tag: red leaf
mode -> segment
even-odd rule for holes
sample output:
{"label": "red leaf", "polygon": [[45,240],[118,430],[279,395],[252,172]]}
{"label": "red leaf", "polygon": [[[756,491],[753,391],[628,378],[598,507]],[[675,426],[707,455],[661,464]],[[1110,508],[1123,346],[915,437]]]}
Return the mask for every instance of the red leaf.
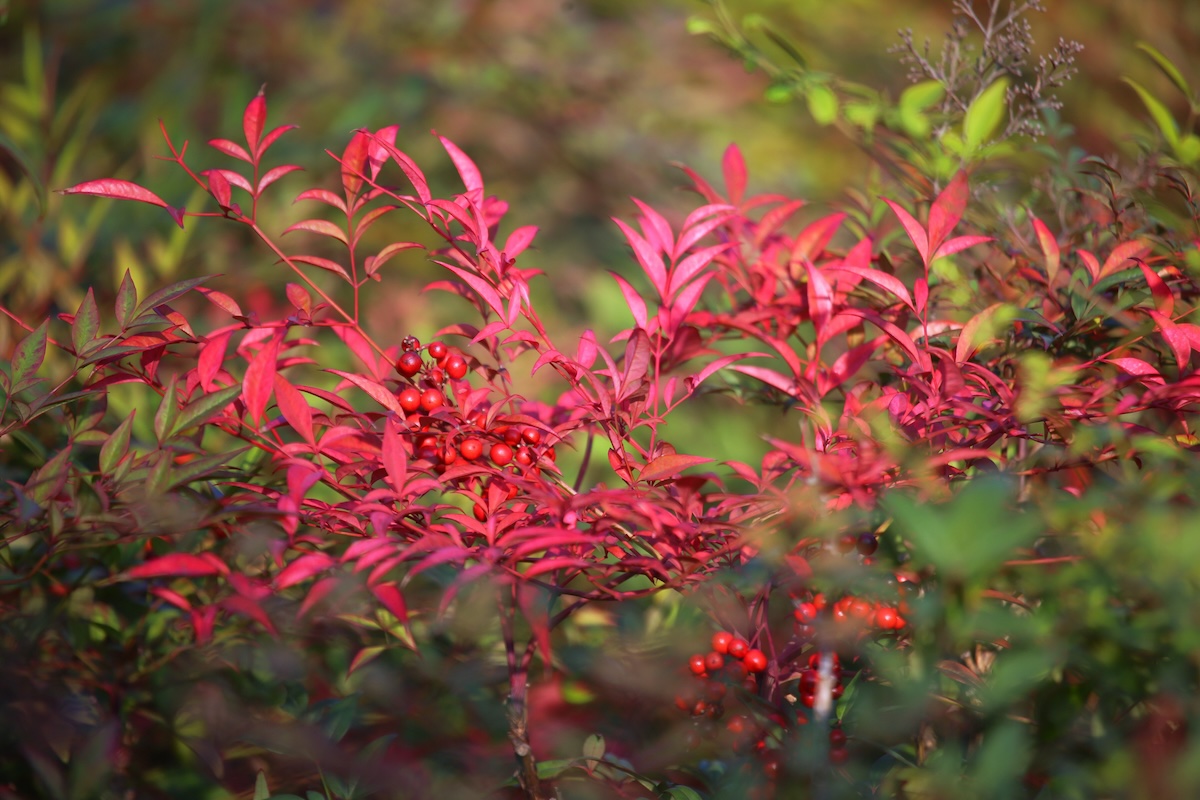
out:
{"label": "red leaf", "polygon": [[967,362],[982,343],[976,341],[976,334],[981,326],[992,318],[996,312],[1005,303],[995,303],[974,315],[963,327],[959,334],[955,351],[955,361],[961,364]]}
{"label": "red leaf", "polygon": [[477,292],[497,316],[503,318],[504,314],[503,302],[500,296],[493,287],[482,278],[468,271],[448,263],[438,261],[438,263],[455,273],[459,277]]}
{"label": "red leaf", "polygon": [[510,233],[501,249],[507,258],[513,259],[525,251],[532,242],[538,231],[536,226],[529,225],[516,228]]}
{"label": "red leaf", "polygon": [[617,282],[637,326],[643,329],[647,328],[647,309],[644,301],[636,290],[622,277],[614,272],[612,275]]}
{"label": "red leaf", "polygon": [[675,266],[671,273],[668,286],[667,300],[675,296],[688,281],[700,271],[710,264],[716,256],[736,246],[734,243],[723,243],[702,249],[688,256]]}
{"label": "red leaf", "polygon": [[1045,259],[1044,263],[1049,285],[1053,284],[1060,267],[1060,250],[1056,239],[1045,224],[1039,219],[1033,218],[1033,226]]}
{"label": "red leaf", "polygon": [[1167,342],[1175,357],[1181,374],[1185,370],[1190,357],[1191,347],[1191,342],[1186,332],[1178,328],[1170,318],[1156,311],[1148,311],[1149,315],[1154,319],[1159,331]]}
{"label": "red leaf", "polygon": [[1174,297],[1170,289],[1159,275],[1153,269],[1140,260],[1138,264],[1151,290],[1157,311],[1166,318],[1173,313]]}
{"label": "red leaf", "polygon": [[367,378],[351,373],[330,369],[329,372],[345,379],[357,386],[369,395],[381,405],[399,415],[403,417],[404,413],[395,396],[384,386]]}
{"label": "red leaf", "polygon": [[235,614],[246,617],[258,623],[271,633],[275,633],[275,628],[266,613],[256,601],[248,597],[240,595],[235,595],[224,599],[220,604],[221,607]]}
{"label": "red leaf", "polygon": [[175,553],[150,560],[126,570],[125,577],[132,579],[141,579],[159,577],[193,577],[223,574],[228,574],[228,567],[214,557],[182,553]]}
{"label": "red leaf", "polygon": [[223,139],[212,139],[207,143],[211,146],[225,154],[248,163],[252,163],[252,159],[245,149],[241,146],[229,140]]}
{"label": "red leaf", "polygon": [[284,589],[309,579],[316,575],[325,571],[335,564],[335,559],[322,552],[313,552],[301,556],[291,561],[276,577],[274,582],[277,589]]}
{"label": "red leaf", "polygon": [[59,194],[84,194],[114,199],[132,200],[152,204],[165,208],[169,208],[168,204],[152,192],[136,184],[127,181],[116,179],[100,179],[85,182],[66,189],[59,190]]}
{"label": "red leaf", "polygon": [[667,297],[667,273],[660,254],[639,234],[622,221],[614,218],[615,222],[625,236],[633,250],[636,258],[661,299],[665,302]]}
{"label": "red leaf", "polygon": [[1121,270],[1130,259],[1142,259],[1151,249],[1147,244],[1139,240],[1134,240],[1119,244],[1112,251],[1099,271],[1097,279],[1102,279]]}
{"label": "red leaf", "polygon": [[283,230],[284,235],[299,230],[303,230],[339,240],[344,244],[348,243],[347,235],[340,227],[329,221],[318,219],[312,219],[296,223]]}
{"label": "red leaf", "polygon": [[461,150],[448,139],[438,135],[434,132],[446,150],[455,166],[468,192],[472,193],[479,192],[478,200],[482,201],[483,181],[478,169],[472,160]]}
{"label": "red leaf", "polygon": [[628,341],[624,357],[624,370],[621,380],[621,386],[618,401],[630,396],[647,374],[652,353],[649,337],[643,329],[636,328]]}
{"label": "red leaf", "polygon": [[296,165],[281,165],[271,169],[261,178],[257,187],[256,192],[261,194],[267,187],[285,175],[295,171],[302,171],[303,168]]}
{"label": "red leaf", "polygon": [[919,222],[904,209],[893,201],[885,198],[885,201],[900,220],[906,232],[926,265],[929,263],[929,240],[926,232]]}
{"label": "red leaf", "polygon": [[642,217],[638,219],[646,239],[661,253],[671,254],[674,247],[674,236],[670,226],[666,219],[653,208],[636,198],[631,198],[642,212]]}
{"label": "red leaf", "polygon": [[286,285],[286,294],[289,300],[296,309],[306,315],[312,315],[311,298],[306,289],[298,284],[288,282]]}
{"label": "red leaf", "polygon": [[849,272],[873,283],[891,293],[916,312],[916,306],[908,290],[901,281],[892,275],[867,267],[854,266],[845,263],[839,264],[835,263],[825,267],[826,271],[842,271]]}
{"label": "red leaf", "polygon": [[1108,363],[1112,363],[1120,369],[1128,374],[1139,377],[1155,377],[1159,376],[1158,370],[1146,361],[1140,359],[1128,357],[1119,357],[1117,358],[1102,359]]}
{"label": "red leaf", "polygon": [[805,257],[802,264],[808,275],[807,297],[808,303],[808,312],[816,333],[818,342],[823,342],[822,331],[832,315],[834,305],[832,287],[822,272]]}
{"label": "red leaf", "polygon": [[243,116],[243,129],[250,151],[257,156],[260,139],[265,122],[267,109],[265,97],[265,86],[263,86],[252,100],[248,103]]}
{"label": "red leaf", "polygon": [[711,463],[714,459],[678,454],[667,454],[654,459],[643,468],[638,479],[651,482],[670,478],[690,467],[706,463]]}
{"label": "red leaf", "polygon": [[933,259],[949,256],[973,246],[991,241],[992,237],[971,235],[958,237],[944,242],[934,252]]}
{"label": "red leaf", "polygon": [[747,180],[747,173],[744,158],[736,144],[731,143],[725,151],[722,162],[722,169],[730,202],[735,205],[741,204]]}
{"label": "red leaf", "polygon": [[377,179],[380,172],[388,157],[388,152],[384,145],[394,145],[395,139],[399,129],[399,125],[392,125],[379,129],[370,139],[370,145],[368,149],[368,165],[370,175],[373,181]]}
{"label": "red leaf", "polygon": [[388,583],[371,586],[371,592],[384,607],[403,624],[407,624],[408,618],[406,602],[400,589],[393,583]]}
{"label": "red leaf", "polygon": [[315,443],[312,419],[312,410],[300,392],[281,375],[276,373],[274,377],[274,385],[276,401],[280,411],[287,422],[310,446]]}
{"label": "red leaf", "polygon": [[349,282],[351,279],[349,274],[343,266],[329,259],[308,255],[294,255],[289,257],[292,261],[296,261],[316,267],[339,275]]}
{"label": "red leaf", "polygon": [[272,392],[280,342],[279,338],[273,338],[251,360],[243,380],[243,398],[251,421],[256,425],[261,423]]}
{"label": "red leaf", "polygon": [[278,126],[265,135],[260,142],[258,149],[258,156],[261,157],[269,147],[271,147],[280,136],[288,131],[299,127],[293,124],[286,124]]}
{"label": "red leaf", "polygon": [[340,160],[342,167],[341,171],[343,186],[348,197],[356,195],[364,183],[362,177],[365,171],[370,141],[368,132],[360,130],[354,133]]}
{"label": "red leaf", "polygon": [[336,208],[344,213],[348,210],[344,199],[327,190],[323,189],[314,188],[303,191],[299,194],[294,202],[298,202],[302,200],[315,200],[323,202]]}
{"label": "red leaf", "polygon": [[204,287],[197,287],[196,291],[202,294],[214,304],[234,317],[243,317],[240,307],[235,300],[222,292]]}
{"label": "red leaf", "polygon": [[210,191],[222,209],[228,209],[231,205],[231,191],[229,182],[220,171],[214,170],[207,173]]}
{"label": "red leaf", "polygon": [[961,219],[966,207],[969,194],[966,172],[960,170],[931,205],[928,229],[928,246],[936,252],[941,244]]}
{"label": "red leaf", "polygon": [[791,262],[798,262],[804,258],[815,262],[825,249],[848,214],[839,212],[827,216],[815,221],[807,226],[796,236],[791,249],[790,258]]}
{"label": "red leaf", "polygon": [[407,468],[407,454],[397,424],[390,420],[383,433],[382,452],[382,459],[388,481],[397,495],[403,496],[408,475]]}

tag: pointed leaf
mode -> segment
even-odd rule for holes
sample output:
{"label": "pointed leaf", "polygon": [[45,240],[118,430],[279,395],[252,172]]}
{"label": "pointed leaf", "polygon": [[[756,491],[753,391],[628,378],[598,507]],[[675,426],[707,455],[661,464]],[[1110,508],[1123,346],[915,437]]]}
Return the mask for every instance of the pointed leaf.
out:
{"label": "pointed leaf", "polygon": [[368,152],[372,141],[367,131],[359,130],[353,134],[341,157],[341,171],[343,187],[348,197],[356,195],[362,186],[367,163]]}
{"label": "pointed leaf", "polygon": [[745,162],[741,152],[736,144],[731,143],[724,152],[722,163],[722,169],[730,203],[738,206],[742,201],[747,180],[747,174]]}
{"label": "pointed leaf", "polygon": [[251,359],[242,383],[242,394],[250,420],[254,425],[259,425],[262,421],[273,390],[280,340],[274,337]]}
{"label": "pointed leaf", "polygon": [[336,562],[332,557],[322,552],[312,552],[301,556],[291,561],[276,577],[274,582],[276,589],[284,589],[307,580],[331,568]]}
{"label": "pointed leaf", "polygon": [[440,135],[435,134],[449,155],[457,170],[468,192],[478,192],[482,200],[483,181],[478,169],[472,160],[461,150],[448,139]]}
{"label": "pointed leaf", "polygon": [[891,200],[884,198],[885,202],[900,220],[906,232],[926,265],[929,263],[929,239],[923,226],[903,208]]}
{"label": "pointed leaf", "polygon": [[249,102],[243,114],[243,131],[251,152],[257,153],[261,136],[265,123],[266,114],[265,85],[259,89],[255,97]]}
{"label": "pointed leaf", "polygon": [[44,320],[41,325],[18,344],[14,351],[11,363],[11,382],[14,392],[19,391],[18,387],[36,375],[44,360],[46,351],[48,328],[49,320]]}
{"label": "pointed leaf", "polygon": [[1139,96],[1166,141],[1173,146],[1177,145],[1180,135],[1179,126],[1167,106],[1139,84],[1130,78],[1125,77],[1121,79],[1133,88]]}
{"label": "pointed leaf", "polygon": [[666,454],[654,459],[644,467],[638,476],[640,480],[651,482],[674,477],[687,468],[706,463],[711,463],[713,459],[696,456],[692,456],[680,454]]}
{"label": "pointed leaf", "polygon": [[99,179],[78,184],[67,189],[57,190],[61,194],[84,194],[114,199],[132,200],[156,205],[168,209],[168,204],[152,192],[136,184],[127,181],[116,179]]}
{"label": "pointed leaf", "polygon": [[936,252],[940,245],[960,221],[966,208],[969,192],[966,171],[960,170],[935,200],[930,207],[928,230],[929,247]]}
{"label": "pointed leaf", "polygon": [[971,235],[954,238],[944,242],[938,247],[933,256],[933,260],[943,257],[949,256],[966,249],[974,246],[992,241],[992,237]]}
{"label": "pointed leaf", "polygon": [[283,231],[284,235],[298,230],[302,230],[338,240],[348,245],[348,238],[345,231],[335,224],[327,220],[317,219],[311,219],[295,223]]}
{"label": "pointed leaf", "polygon": [[1044,264],[1049,282],[1052,286],[1060,268],[1060,250],[1056,239],[1045,224],[1039,219],[1033,217],[1033,226],[1045,259]]}
{"label": "pointed leaf", "polygon": [[99,314],[93,291],[89,288],[75,315],[71,327],[72,345],[77,354],[95,339],[99,328]]}
{"label": "pointed leaf", "polygon": [[128,579],[141,579],[161,577],[195,577],[228,574],[229,569],[211,554],[207,557],[185,553],[175,553],[152,559],[128,569],[122,576]]}
{"label": "pointed leaf", "polygon": [[242,386],[233,385],[202,396],[188,404],[181,410],[168,434],[168,438],[172,438],[177,434],[206,423],[222,411],[231,403],[237,399],[242,391]]}
{"label": "pointed leaf", "polygon": [[1190,87],[1177,67],[1158,50],[1146,42],[1140,41],[1134,45],[1153,60],[1158,67],[1189,101],[1193,100]]}
{"label": "pointed leaf", "polygon": [[963,123],[963,139],[968,150],[973,151],[977,149],[991,138],[1000,124],[1006,112],[1006,95],[1009,82],[1006,77],[997,80],[979,94],[970,105],[965,115]]}
{"label": "pointed leaf", "polygon": [[395,396],[385,387],[377,382],[355,374],[338,370],[330,369],[329,372],[349,381],[364,391],[383,407],[403,417],[405,413],[399,404]]}
{"label": "pointed leaf", "polygon": [[274,386],[276,402],[282,415],[295,432],[299,434],[311,446],[315,441],[313,426],[312,410],[300,391],[277,372],[274,376]]}

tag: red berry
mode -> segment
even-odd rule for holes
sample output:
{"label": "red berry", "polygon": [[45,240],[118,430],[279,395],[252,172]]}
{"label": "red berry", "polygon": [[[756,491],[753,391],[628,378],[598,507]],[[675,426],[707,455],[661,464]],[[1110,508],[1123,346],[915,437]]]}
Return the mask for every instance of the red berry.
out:
{"label": "red berry", "polygon": [[800,672],[799,689],[802,693],[810,694],[815,693],[818,677],[818,672],[814,669],[805,669]]}
{"label": "red berry", "polygon": [[870,619],[872,612],[872,606],[870,602],[862,598],[856,598],[849,604],[848,612],[851,617],[864,622]]}
{"label": "red berry", "polygon": [[418,353],[411,351],[406,351],[401,356],[397,362],[397,370],[406,377],[411,377],[417,374],[423,368],[423,361]]}
{"label": "red berry", "polygon": [[401,344],[403,352],[407,352],[417,350],[421,347],[419,340],[415,337],[410,335],[404,337]]}
{"label": "red berry", "polygon": [[552,462],[556,461],[556,449],[552,446],[545,451],[545,454],[549,459]]}
{"label": "red berry", "polygon": [[473,437],[463,440],[459,445],[459,453],[465,460],[472,461],[480,457],[483,451],[483,443],[478,439]]}
{"label": "red berry", "polygon": [[834,728],[830,730],[829,737],[829,741],[832,748],[840,748],[844,747],[847,741],[847,737],[844,731],[840,728]]}
{"label": "red berry", "polygon": [[812,602],[817,611],[820,611],[827,607],[827,599],[823,593],[819,593],[814,596]]}
{"label": "red berry", "polygon": [[810,602],[802,602],[797,605],[794,611],[795,619],[799,622],[807,624],[815,620],[818,612],[816,606]]}
{"label": "red berry", "polygon": [[733,657],[742,660],[750,649],[748,642],[740,638],[734,638],[730,643],[728,647],[728,654]]}
{"label": "red berry", "polygon": [[841,765],[847,762],[849,758],[848,750],[844,747],[839,747],[835,748],[831,748],[829,755],[830,762],[835,765]]}
{"label": "red berry", "polygon": [[428,389],[420,395],[420,405],[425,411],[430,412],[444,404],[445,398],[441,391],[434,389]]}
{"label": "red berry", "polygon": [[490,457],[493,462],[499,466],[504,466],[508,464],[513,460],[514,454],[512,448],[503,443],[495,443],[490,450]]}
{"label": "red berry", "polygon": [[878,539],[873,533],[863,533],[856,539],[856,547],[859,553],[864,556],[870,556],[874,554],[878,548]]}
{"label": "red berry", "polygon": [[710,680],[705,685],[705,692],[710,700],[717,701],[723,699],[727,692],[727,687],[723,682],[715,680]]}
{"label": "red berry", "polygon": [[427,349],[430,357],[439,362],[445,358],[448,352],[448,347],[442,342],[436,341],[429,344]]}
{"label": "red berry", "polygon": [[742,714],[728,721],[726,728],[729,732],[735,735],[739,735],[744,733],[749,729],[748,718]]}
{"label": "red berry", "polygon": [[839,538],[836,545],[838,552],[845,554],[852,552],[856,546],[858,537],[853,534],[845,534]]}
{"label": "red berry", "polygon": [[466,375],[468,368],[467,362],[460,356],[456,355],[448,358],[445,364],[445,371],[451,378],[457,380],[462,379]]}
{"label": "red berry", "polygon": [[529,448],[525,446],[516,447],[515,454],[515,458],[518,463],[524,466],[527,466],[533,463],[533,456]]}
{"label": "red berry", "polygon": [[739,661],[730,661],[725,666],[724,671],[727,677],[733,682],[739,682],[747,678],[748,672],[743,662]]}
{"label": "red berry", "polygon": [[888,606],[881,606],[875,610],[873,621],[875,626],[884,630],[890,630],[894,628],[898,617],[895,609]]}
{"label": "red berry", "polygon": [[801,692],[800,699],[801,703],[808,708],[812,708],[815,703],[815,693],[809,692]]}
{"label": "red berry", "polygon": [[743,662],[747,670],[752,673],[765,671],[767,664],[767,658],[761,650],[753,649],[747,652],[743,658]]}
{"label": "red berry", "polygon": [[723,654],[728,653],[728,648],[734,637],[730,632],[722,631],[714,634],[711,641],[712,650]]}
{"label": "red berry", "polygon": [[521,442],[522,436],[520,430],[514,427],[509,427],[503,430],[503,436],[505,443],[511,446],[516,446]]}
{"label": "red berry", "polygon": [[522,438],[527,444],[535,446],[541,442],[542,436],[540,431],[534,428],[526,428],[522,433]]}
{"label": "red berry", "polygon": [[705,658],[705,666],[707,671],[714,672],[721,669],[725,662],[724,655],[714,651],[708,653]]}
{"label": "red berry", "polygon": [[696,654],[689,658],[688,666],[691,672],[696,675],[700,675],[706,672],[706,660],[704,655]]}
{"label": "red berry", "polygon": [[399,404],[403,410],[409,413],[413,412],[420,408],[422,395],[415,387],[407,387],[399,393],[398,400]]}

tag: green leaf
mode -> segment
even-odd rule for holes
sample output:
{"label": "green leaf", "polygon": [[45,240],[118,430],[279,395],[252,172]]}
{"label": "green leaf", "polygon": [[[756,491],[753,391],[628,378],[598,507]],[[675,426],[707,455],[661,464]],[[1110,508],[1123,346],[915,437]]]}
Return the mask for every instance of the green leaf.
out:
{"label": "green leaf", "polygon": [[102,475],[109,475],[128,452],[131,435],[131,429],[137,409],[132,409],[129,414],[108,437],[101,449],[99,459],[99,467]]}
{"label": "green leaf", "polygon": [[973,151],[993,136],[1006,111],[1006,93],[1008,86],[1008,78],[1001,78],[993,83],[976,97],[966,112],[963,123],[963,138],[968,151]]}
{"label": "green leaf", "polygon": [[1159,129],[1168,143],[1175,147],[1179,140],[1179,129],[1176,121],[1166,106],[1138,83],[1127,77],[1121,79],[1133,88],[1138,94]]}
{"label": "green leaf", "polygon": [[808,88],[806,98],[809,111],[813,118],[819,125],[826,126],[836,121],[838,114],[838,96],[826,85],[816,85]]}
{"label": "green leaf", "polygon": [[191,402],[180,412],[174,425],[168,434],[168,438],[172,438],[177,434],[204,423],[216,415],[241,394],[242,386],[237,384],[203,396]]}
{"label": "green leaf", "polygon": [[154,426],[157,441],[161,444],[167,441],[175,427],[175,422],[178,416],[179,410],[177,396],[177,377],[173,376],[165,389],[160,405],[155,417]]}
{"label": "green leaf", "polygon": [[48,320],[42,323],[35,331],[23,339],[19,345],[15,348],[11,363],[12,375],[12,390],[14,394],[23,390],[25,381],[34,377],[44,360],[46,349],[48,326]]}
{"label": "green leaf", "polygon": [[690,787],[681,785],[677,785],[669,788],[665,793],[667,797],[676,800],[703,800],[703,797],[694,789]]}
{"label": "green leaf", "polygon": [[99,328],[99,314],[93,291],[89,288],[75,315],[71,328],[72,344],[76,353],[81,353],[95,338]]}
{"label": "green leaf", "polygon": [[1195,166],[1200,159],[1200,137],[1194,134],[1187,134],[1181,138],[1175,148],[1176,157],[1182,163],[1189,166]]}
{"label": "green leaf", "polygon": [[869,131],[873,129],[879,117],[881,109],[877,103],[869,102],[862,103],[849,103],[844,106],[843,111],[846,120],[857,127]]}
{"label": "green leaf", "polygon": [[557,759],[537,762],[537,774],[540,779],[553,779],[567,769],[576,765],[576,759]]}
{"label": "green leaf", "polygon": [[27,179],[33,187],[40,215],[44,213],[45,206],[46,190],[30,158],[4,134],[0,132],[0,151],[7,153],[25,175]]}
{"label": "green leaf", "polygon": [[139,304],[133,315],[135,321],[158,306],[165,304],[185,294],[210,279],[211,276],[201,276],[176,283],[156,291]]}
{"label": "green leaf", "polygon": [[779,84],[773,84],[766,89],[764,93],[764,99],[768,102],[778,104],[789,102],[794,98],[795,88],[789,85]]}
{"label": "green leaf", "polygon": [[1140,40],[1135,46],[1153,60],[1166,77],[1186,96],[1190,103],[1193,99],[1191,90],[1183,76],[1176,66],[1159,51],[1148,43]]}
{"label": "green leaf", "polygon": [[584,758],[588,760],[588,767],[595,768],[597,762],[604,757],[606,746],[604,737],[599,734],[593,734],[588,736],[583,745],[582,751]]}
{"label": "green leaf", "polygon": [[938,80],[929,80],[910,86],[901,93],[899,100],[899,105],[902,110],[923,111],[928,109],[940,102],[945,95],[945,86]]}
{"label": "green leaf", "polygon": [[130,271],[126,270],[116,297],[115,314],[118,325],[124,330],[132,318],[132,313],[137,305],[137,292]]}
{"label": "green leaf", "polygon": [[257,774],[254,793],[253,800],[268,800],[271,796],[266,777],[265,771],[260,770]]}
{"label": "green leaf", "polygon": [[692,35],[711,35],[719,37],[720,32],[720,28],[714,21],[698,16],[692,16],[687,19],[686,27],[687,32]]}

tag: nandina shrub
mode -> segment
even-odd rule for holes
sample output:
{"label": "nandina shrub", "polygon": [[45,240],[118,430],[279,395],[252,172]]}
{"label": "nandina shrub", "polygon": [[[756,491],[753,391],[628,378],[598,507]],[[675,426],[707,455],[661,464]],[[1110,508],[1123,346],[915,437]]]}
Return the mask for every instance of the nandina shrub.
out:
{"label": "nandina shrub", "polygon": [[[285,125],[268,131],[262,95],[245,108],[242,139],[210,142],[240,168],[196,171],[164,129],[167,153],[210,196],[214,211],[186,212],[129,181],[92,180],[65,191],[158,204],[181,226],[208,215],[246,226],[293,277],[284,315],[262,319],[199,277],[138,298],[130,280],[119,289],[109,331],[90,292],[77,311],[29,331],[4,374],[6,458],[5,692],[21,734],[2,779],[17,793],[207,796],[213,787],[351,795],[482,795],[508,780],[521,796],[831,794],[947,796],[1094,793],[1143,780],[1166,793],[1196,783],[1186,768],[1196,675],[1189,659],[1194,590],[1190,512],[1193,309],[1192,242],[1137,214],[1113,215],[1091,202],[1060,207],[1060,232],[1031,214],[1010,220],[976,212],[966,169],[932,177],[917,202],[882,201],[796,223],[802,200],[747,194],[747,169],[736,146],[726,152],[721,190],[688,172],[702,204],[679,224],[641,203],[634,224],[618,222],[641,274],[615,277],[634,324],[608,344],[588,333],[568,345],[547,329],[530,300],[532,226],[505,228],[506,211],[464,152],[442,139],[466,191],[439,198],[389,129],[357,131],[336,161],[340,187],[319,184],[298,194],[325,211],[274,236],[257,210],[262,193],[297,168],[267,160]],[[433,287],[461,297],[471,316],[422,342],[410,330],[370,331],[361,321],[362,292],[418,250],[448,271]],[[666,441],[670,417],[703,391],[781,409],[761,464],[725,463],[717,473],[704,442]],[[684,620],[679,595],[712,624],[679,627],[679,650],[646,654],[624,644],[611,623],[667,608]],[[150,439],[135,438],[136,415],[109,421],[103,397],[128,383],[160,395]],[[407,212],[429,229],[428,239],[367,247],[372,234]],[[205,331],[178,310],[196,292],[230,320]],[[75,362],[50,385],[36,377],[51,344]],[[993,137],[978,112],[962,122],[965,142]],[[280,244],[304,232],[321,238],[299,253]]]}

